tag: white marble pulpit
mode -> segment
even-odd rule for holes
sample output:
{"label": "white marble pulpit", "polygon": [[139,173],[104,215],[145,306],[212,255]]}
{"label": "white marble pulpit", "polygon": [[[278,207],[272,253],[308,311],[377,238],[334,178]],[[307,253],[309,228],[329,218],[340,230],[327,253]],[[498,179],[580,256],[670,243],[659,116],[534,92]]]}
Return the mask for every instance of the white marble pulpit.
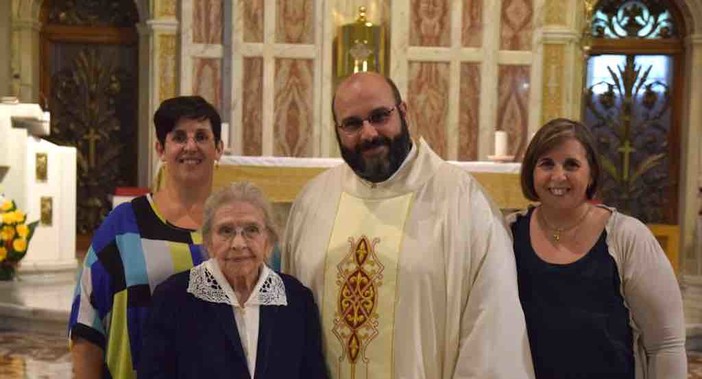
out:
{"label": "white marble pulpit", "polygon": [[0,104],[0,193],[15,201],[19,209],[27,213],[27,222],[40,220],[44,206],[44,218],[39,223],[30,242],[27,253],[20,265],[19,272],[38,271],[52,271],[76,268],[77,262],[75,258],[77,169],[76,165],[77,153],[74,147],[59,146],[38,137],[49,134],[49,116],[36,104],[19,104],[13,99],[3,98]]}

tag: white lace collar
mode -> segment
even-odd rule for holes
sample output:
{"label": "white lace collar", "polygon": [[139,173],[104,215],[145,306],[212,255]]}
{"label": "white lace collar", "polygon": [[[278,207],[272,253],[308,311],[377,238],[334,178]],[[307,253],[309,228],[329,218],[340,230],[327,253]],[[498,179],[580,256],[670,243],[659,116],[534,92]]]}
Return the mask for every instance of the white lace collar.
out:
{"label": "white lace collar", "polygon": [[[239,303],[232,288],[222,273],[215,259],[210,259],[190,269],[190,279],[187,291],[197,298],[206,301],[216,303],[223,303],[238,307]],[[287,305],[287,301],[284,284],[282,279],[279,275],[264,264],[256,284],[249,299],[247,300],[246,305]]]}

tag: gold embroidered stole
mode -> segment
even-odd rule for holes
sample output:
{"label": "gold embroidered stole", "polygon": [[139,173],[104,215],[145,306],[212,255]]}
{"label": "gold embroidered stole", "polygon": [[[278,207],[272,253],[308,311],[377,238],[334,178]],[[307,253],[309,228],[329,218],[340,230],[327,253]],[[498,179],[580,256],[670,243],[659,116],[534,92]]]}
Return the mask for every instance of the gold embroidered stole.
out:
{"label": "gold embroidered stole", "polygon": [[404,227],[413,198],[413,193],[387,199],[366,200],[342,193],[327,252],[324,281],[324,293],[322,301],[322,323],[327,358],[333,378],[365,379],[370,378],[393,378],[394,364],[393,351],[397,273]]}

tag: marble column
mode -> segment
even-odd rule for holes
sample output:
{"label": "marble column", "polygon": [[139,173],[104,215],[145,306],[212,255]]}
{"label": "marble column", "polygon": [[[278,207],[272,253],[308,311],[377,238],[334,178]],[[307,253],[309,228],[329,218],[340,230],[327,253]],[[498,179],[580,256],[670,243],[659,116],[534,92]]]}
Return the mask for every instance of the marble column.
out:
{"label": "marble column", "polygon": [[178,94],[177,75],[177,38],[179,23],[176,17],[176,9],[175,0],[157,0],[153,3],[152,12],[148,15],[142,15],[143,19],[137,27],[139,34],[139,102],[140,106],[139,115],[139,168],[138,177],[139,185],[143,187],[150,186],[155,175],[158,159],[154,150],[154,145],[156,141],[152,120],[154,113],[162,101]]}
{"label": "marble column", "polygon": [[[583,80],[583,56],[580,47],[581,34],[576,15],[580,9],[579,2],[556,0],[546,0],[544,4],[544,25],[541,35],[543,55],[541,101],[541,116],[539,126],[549,120],[558,117],[580,118],[580,99]],[[537,130],[531,130],[532,134]]]}
{"label": "marble column", "polygon": [[20,10],[14,9],[12,13],[11,29],[12,27],[11,38],[12,59],[11,68],[12,73],[11,88],[11,92],[17,95],[21,102],[40,103],[39,94],[40,77],[39,72],[40,60],[38,59],[40,46],[40,33],[41,24],[38,18],[38,12],[19,12],[26,7],[20,7]]}
{"label": "marble column", "polygon": [[694,337],[702,337],[702,246],[699,242],[702,236],[696,235],[696,225],[701,204],[697,194],[702,185],[702,137],[702,109],[694,103],[702,98],[702,34],[693,34],[686,38],[686,55],[687,59],[686,76],[686,95],[687,103],[685,107],[687,113],[683,117],[683,125],[688,126],[682,128],[682,159],[681,163],[682,171],[680,186],[681,212],[680,216],[681,232],[681,253],[683,257],[683,272],[682,283],[686,320],[692,329],[688,330],[688,334]]}

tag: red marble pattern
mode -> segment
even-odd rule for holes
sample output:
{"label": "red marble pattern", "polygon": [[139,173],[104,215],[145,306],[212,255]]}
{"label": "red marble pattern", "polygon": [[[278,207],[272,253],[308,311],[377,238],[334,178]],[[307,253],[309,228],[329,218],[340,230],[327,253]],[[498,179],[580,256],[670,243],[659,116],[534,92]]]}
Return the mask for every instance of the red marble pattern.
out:
{"label": "red marble pattern", "polygon": [[221,60],[217,58],[193,58],[193,62],[192,93],[203,97],[221,112],[222,108],[221,87],[222,80],[221,65]]}
{"label": "red marble pattern", "polygon": [[445,158],[447,153],[446,138],[446,129],[448,109],[449,77],[449,63],[409,62],[408,109],[411,122],[410,127],[413,136],[422,136],[437,154]]}
{"label": "red marble pattern", "polygon": [[461,66],[460,89],[459,122],[459,133],[458,160],[470,161],[478,159],[479,110],[480,100],[480,84],[481,80],[480,71],[480,65],[476,63],[463,63]]}
{"label": "red marble pattern", "polygon": [[263,58],[244,58],[243,63],[243,79],[242,83],[243,87],[242,112],[243,139],[242,143],[243,149],[243,155],[250,156],[258,156],[262,155],[262,127],[263,123],[262,119],[263,115]]}
{"label": "red marble pattern", "polygon": [[312,156],[313,152],[312,140],[313,102],[313,61],[296,59],[276,59],[274,119],[274,155],[279,156],[306,157]]}
{"label": "red marble pattern", "polygon": [[222,44],[222,0],[193,0],[193,20],[192,27],[193,43],[210,44]]}
{"label": "red marble pattern", "polygon": [[508,132],[508,155],[515,155],[519,160],[523,156],[528,136],[528,110],[530,79],[530,66],[520,66],[500,65],[498,73],[498,85],[497,126],[496,130],[503,130]]}
{"label": "red marble pattern", "polygon": [[533,31],[533,26],[532,22],[533,14],[533,0],[502,0],[501,19],[500,50],[531,50],[531,43]]}
{"label": "red marble pattern", "polygon": [[314,17],[315,9],[313,0],[277,0],[276,29],[276,42],[281,43],[289,43],[314,44]]}
{"label": "red marble pattern", "polygon": [[478,47],[482,46],[483,24],[482,20],[483,4],[483,0],[463,0],[462,31],[462,45],[466,47]]}
{"label": "red marble pattern", "polygon": [[411,0],[410,19],[410,46],[450,46],[450,2],[447,0]]}
{"label": "red marble pattern", "polygon": [[264,23],[264,0],[247,0],[243,2],[244,11],[243,9],[243,42],[260,43],[264,41],[263,33]]}

